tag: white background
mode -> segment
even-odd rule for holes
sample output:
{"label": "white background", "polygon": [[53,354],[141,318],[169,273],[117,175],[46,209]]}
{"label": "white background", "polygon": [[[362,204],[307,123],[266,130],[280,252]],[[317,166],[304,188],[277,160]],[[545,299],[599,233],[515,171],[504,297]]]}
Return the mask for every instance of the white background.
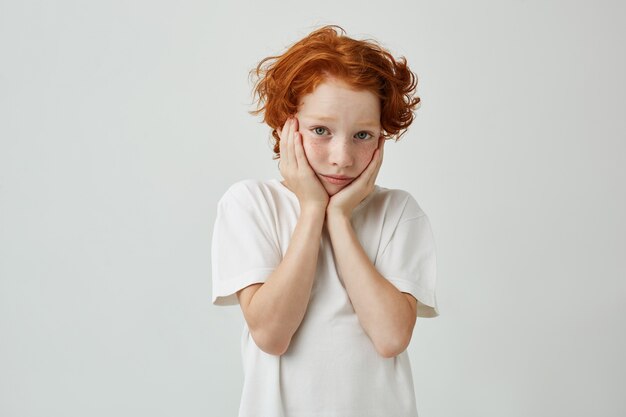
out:
{"label": "white background", "polygon": [[3,417],[60,416],[234,416],[237,412],[242,381],[240,346],[242,320],[240,308],[211,306],[210,242],[217,201],[230,184],[245,178],[280,178],[272,156],[268,129],[246,112],[252,108],[248,72],[263,57],[277,53],[322,24],[339,23],[354,38],[375,38],[397,55],[405,55],[418,78],[422,105],[409,132],[398,143],[387,143],[378,185],[409,190],[430,217],[437,244],[439,318],[418,320],[410,348],[420,417],[626,416],[626,265],[626,62],[624,50],[626,6],[620,1],[382,1],[238,2],[180,1],[0,1],[0,413]]}

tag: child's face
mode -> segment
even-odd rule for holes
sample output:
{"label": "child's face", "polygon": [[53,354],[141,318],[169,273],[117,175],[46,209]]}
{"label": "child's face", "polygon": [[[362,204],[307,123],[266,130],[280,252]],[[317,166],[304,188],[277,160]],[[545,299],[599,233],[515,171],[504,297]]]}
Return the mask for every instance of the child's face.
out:
{"label": "child's face", "polygon": [[[301,98],[297,117],[299,124],[299,131],[302,135],[304,149],[309,163],[330,196],[337,193],[363,172],[370,162],[378,144],[378,140],[381,134],[380,115],[380,102],[376,95],[366,90],[354,90],[344,82],[331,78],[317,86],[313,92]],[[333,181],[326,176],[342,176],[351,177],[349,181]]]}

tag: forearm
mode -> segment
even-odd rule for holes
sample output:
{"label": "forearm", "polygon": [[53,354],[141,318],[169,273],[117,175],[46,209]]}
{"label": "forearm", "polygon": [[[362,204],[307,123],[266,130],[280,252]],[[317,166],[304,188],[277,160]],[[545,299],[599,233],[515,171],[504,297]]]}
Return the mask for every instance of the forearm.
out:
{"label": "forearm", "polygon": [[293,335],[303,319],[307,308],[315,275],[325,214],[324,210],[305,209],[301,213],[293,233],[287,250],[280,264],[259,288],[252,298],[248,306],[246,320],[251,331],[259,339],[271,341],[270,345],[282,347],[278,350],[286,350]]}
{"label": "forearm", "polygon": [[344,216],[328,214],[326,219],[335,257],[336,264],[361,325],[372,341],[377,351],[385,357],[390,357],[404,350],[409,343],[415,321],[415,314],[405,295],[379,273],[368,257],[361,245],[352,226],[350,219]]}

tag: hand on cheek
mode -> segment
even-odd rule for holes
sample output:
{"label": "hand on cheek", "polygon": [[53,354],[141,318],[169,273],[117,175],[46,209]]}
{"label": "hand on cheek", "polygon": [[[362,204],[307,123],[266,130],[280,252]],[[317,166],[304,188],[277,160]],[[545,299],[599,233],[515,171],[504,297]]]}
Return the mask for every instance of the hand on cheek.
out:
{"label": "hand on cheek", "polygon": [[331,197],[327,209],[327,215],[338,215],[350,217],[354,208],[374,190],[375,182],[383,160],[384,146],[385,139],[381,136],[378,141],[378,147],[374,152],[371,160],[366,168],[353,182]]}
{"label": "hand on cheek", "polygon": [[329,199],[328,194],[311,167],[305,154],[302,142],[302,136],[298,129],[298,120],[294,117],[289,117],[282,128],[278,131],[280,139],[280,158],[279,169],[286,185],[297,197],[299,201],[301,209],[306,208],[317,208],[326,209]]}

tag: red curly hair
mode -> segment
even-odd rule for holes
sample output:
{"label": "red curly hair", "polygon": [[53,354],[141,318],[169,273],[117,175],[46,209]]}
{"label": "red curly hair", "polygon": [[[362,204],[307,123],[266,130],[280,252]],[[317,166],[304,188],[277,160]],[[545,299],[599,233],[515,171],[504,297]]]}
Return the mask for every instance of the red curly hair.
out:
{"label": "red curly hair", "polygon": [[335,25],[329,25],[317,29],[301,40],[294,44],[282,55],[266,57],[250,73],[251,77],[256,77],[253,94],[258,107],[249,113],[256,115],[263,113],[263,121],[272,128],[275,159],[280,155],[278,128],[282,126],[289,116],[297,112],[300,98],[311,92],[329,76],[338,78],[357,90],[368,90],[380,97],[382,134],[386,139],[395,136],[397,140],[404,134],[414,118],[413,112],[420,102],[420,98],[414,95],[417,84],[417,76],[408,69],[405,57],[396,59],[386,50],[376,42],[371,40],[356,40],[346,36],[343,28]]}

